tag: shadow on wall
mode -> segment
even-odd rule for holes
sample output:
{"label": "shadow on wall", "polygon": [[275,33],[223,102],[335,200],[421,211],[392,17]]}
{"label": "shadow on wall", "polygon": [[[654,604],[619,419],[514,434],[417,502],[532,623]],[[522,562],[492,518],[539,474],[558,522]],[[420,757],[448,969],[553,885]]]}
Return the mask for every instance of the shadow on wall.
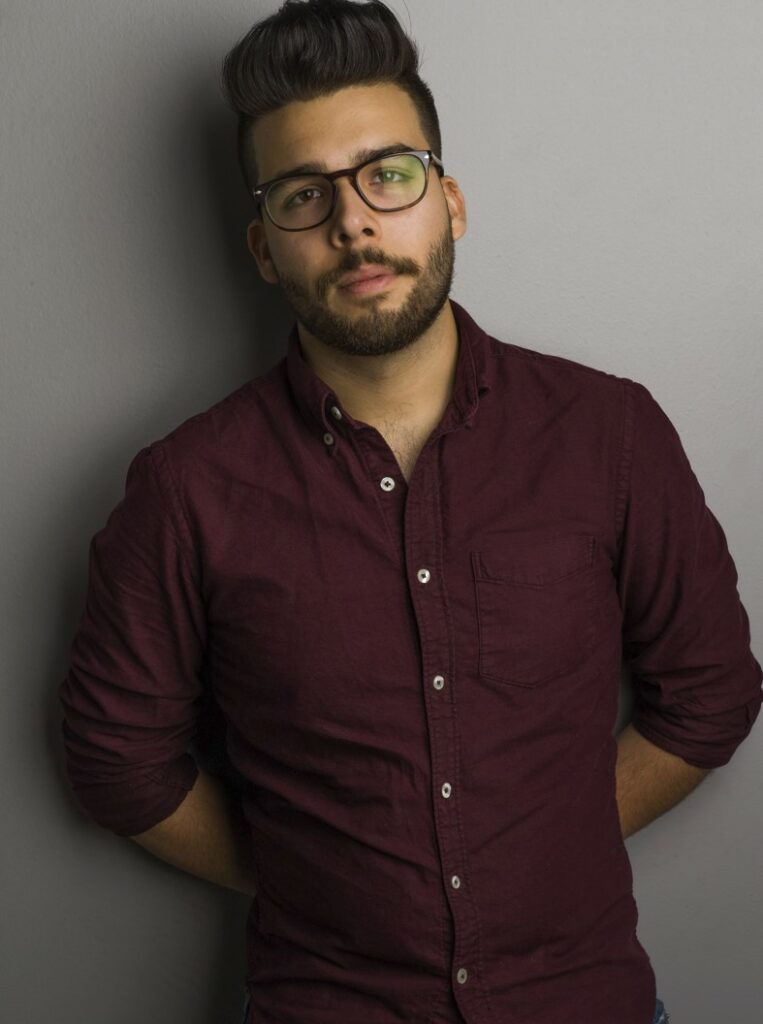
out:
{"label": "shadow on wall", "polygon": [[[65,674],[70,646],[85,605],[89,543],[123,495],[127,465],[140,448],[275,364],[285,353],[286,336],[294,318],[278,289],[264,283],[246,246],[246,227],[253,211],[236,162],[235,141],[236,123],[208,78],[194,69],[194,83],[176,83],[178,102],[162,126],[155,112],[151,128],[164,142],[136,170],[152,177],[148,187],[139,182],[131,201],[130,221],[145,218],[145,230],[132,231],[124,243],[136,245],[161,227],[154,222],[156,191],[166,194],[172,234],[166,241],[167,281],[157,283],[171,311],[174,303],[183,317],[177,333],[150,339],[167,382],[163,393],[154,386],[136,411],[128,407],[82,408],[78,416],[85,435],[91,439],[46,527],[48,549],[63,552],[58,579],[58,621],[52,624],[51,648],[56,655],[47,675],[51,682],[47,734],[62,807],[72,807],[67,827],[83,842],[91,830],[94,844],[102,840],[102,832],[76,804],[66,775],[61,733],[61,711],[55,690]],[[196,1005],[194,1020],[240,1019],[243,1012],[245,919],[249,900],[221,888],[211,914],[200,921],[209,954],[204,964],[203,1005]],[[224,727],[213,701],[204,710],[204,724],[191,752],[212,772],[225,774]],[[147,872],[165,872],[170,883],[177,871],[125,839],[125,857],[137,857]],[[120,113],[136,124],[143,115],[137,90],[135,98],[124,97]],[[172,370],[180,346],[186,359],[201,359],[204,364],[189,381],[187,364]],[[131,145],[129,129],[122,139],[105,140],[117,161]],[[138,927],[109,916],[105,908],[102,928]],[[104,119],[103,130],[118,136],[125,126],[116,120]],[[118,393],[121,383],[106,369],[102,379]],[[133,252],[123,265],[140,268],[141,252]],[[193,333],[183,338],[183,325],[193,323]],[[139,293],[143,279],[136,278],[129,284]],[[98,412],[109,416],[107,424],[95,422]],[[126,63],[129,55],[120,51],[115,59]],[[113,862],[117,887],[120,861]],[[146,193],[145,207],[134,201]],[[105,230],[103,245],[111,244]]]}

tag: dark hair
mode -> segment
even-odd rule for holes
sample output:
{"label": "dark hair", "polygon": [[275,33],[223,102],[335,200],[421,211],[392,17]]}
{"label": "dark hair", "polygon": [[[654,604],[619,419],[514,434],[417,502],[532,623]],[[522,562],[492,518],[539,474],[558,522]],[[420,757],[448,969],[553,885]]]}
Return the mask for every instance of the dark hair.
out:
{"label": "dark hair", "polygon": [[294,101],[308,101],[353,85],[395,83],[411,97],[417,111],[421,128],[433,152],[442,159],[439,121],[432,92],[419,76],[419,52],[415,42],[404,32],[393,12],[380,0],[358,3],[351,0],[287,0],[276,13],[255,24],[223,58],[221,86],[228,105],[238,115],[237,156],[248,192],[259,184],[259,172],[252,140],[252,127],[259,118]]}

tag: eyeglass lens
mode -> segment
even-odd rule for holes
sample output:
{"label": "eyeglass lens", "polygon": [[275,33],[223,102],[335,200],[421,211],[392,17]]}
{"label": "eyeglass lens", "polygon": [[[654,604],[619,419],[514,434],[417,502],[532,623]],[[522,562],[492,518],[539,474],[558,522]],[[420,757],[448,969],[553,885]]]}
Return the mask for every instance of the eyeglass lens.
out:
{"label": "eyeglass lens", "polygon": [[[372,161],[359,169],[357,177],[358,187],[365,198],[376,207],[388,211],[399,209],[415,202],[422,197],[426,184],[426,167],[419,158],[410,154],[397,154]],[[332,201],[332,184],[322,175],[308,175],[275,183],[267,192],[266,201],[268,212],[275,223],[284,228],[299,229],[316,225],[326,218]]]}

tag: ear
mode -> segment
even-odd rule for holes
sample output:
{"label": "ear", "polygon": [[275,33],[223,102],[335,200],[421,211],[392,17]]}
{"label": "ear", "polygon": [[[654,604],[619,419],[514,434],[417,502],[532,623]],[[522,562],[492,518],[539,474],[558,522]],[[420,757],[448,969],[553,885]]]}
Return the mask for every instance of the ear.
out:
{"label": "ear", "polygon": [[250,222],[247,228],[247,247],[256,260],[260,274],[267,283],[276,284],[280,281],[271,257],[264,224],[259,216]]}
{"label": "ear", "polygon": [[456,180],[448,175],[442,175],[441,182],[443,191],[449,210],[454,241],[460,238],[466,233],[467,225],[467,220],[465,199]]}

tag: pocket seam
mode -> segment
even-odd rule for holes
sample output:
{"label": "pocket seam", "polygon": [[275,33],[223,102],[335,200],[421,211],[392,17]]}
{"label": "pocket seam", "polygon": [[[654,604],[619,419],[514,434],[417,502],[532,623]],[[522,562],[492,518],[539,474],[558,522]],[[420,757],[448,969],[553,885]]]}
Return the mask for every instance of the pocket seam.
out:
{"label": "pocket seam", "polygon": [[525,578],[526,572],[505,573],[501,575],[491,574],[482,561],[482,550],[471,550],[475,578],[484,581],[520,587],[542,588],[552,583],[556,583],[590,569],[594,562],[596,539],[595,535],[589,535],[586,539],[584,560],[572,568],[565,570],[559,575],[541,577],[533,581]]}

